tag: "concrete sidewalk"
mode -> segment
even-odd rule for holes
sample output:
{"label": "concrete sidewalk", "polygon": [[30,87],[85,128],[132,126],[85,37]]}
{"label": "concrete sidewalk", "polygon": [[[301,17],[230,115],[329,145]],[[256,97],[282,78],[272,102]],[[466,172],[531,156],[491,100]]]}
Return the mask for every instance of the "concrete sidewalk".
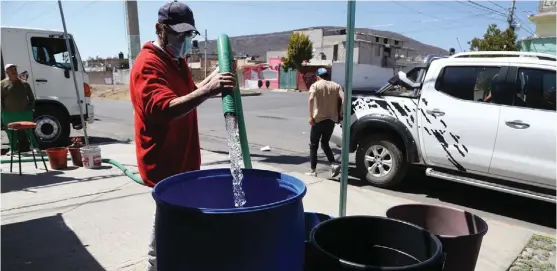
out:
{"label": "concrete sidewalk", "polygon": [[[23,163],[23,176],[18,176],[16,163],[13,173],[9,173],[9,164],[3,164],[1,177],[2,225],[1,231],[2,245],[2,270],[142,270],[153,213],[155,207],[149,188],[138,185],[123,175],[120,170],[107,165],[100,169],[71,168],[67,170],[46,172],[42,169],[35,169],[33,163]],[[484,239],[476,271],[492,271],[507,270],[534,232],[486,218],[490,228]],[[302,179],[309,188],[304,200],[305,211],[320,212],[338,216],[339,182],[309,177],[295,172],[284,172]],[[351,215],[360,214],[384,216],[387,209],[393,206],[413,202],[366,189],[350,186],[348,190],[347,214]],[[113,144],[101,146],[103,157],[115,159],[132,169],[136,168],[134,144]],[[203,151],[203,168],[227,167],[228,156]],[[282,171],[282,170],[260,163],[254,163],[254,168]]]}

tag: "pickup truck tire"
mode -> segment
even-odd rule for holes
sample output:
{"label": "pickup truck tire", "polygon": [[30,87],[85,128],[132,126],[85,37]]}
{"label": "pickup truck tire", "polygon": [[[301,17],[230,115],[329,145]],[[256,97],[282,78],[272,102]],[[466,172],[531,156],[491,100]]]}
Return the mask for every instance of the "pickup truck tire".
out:
{"label": "pickup truck tire", "polygon": [[37,123],[37,127],[35,131],[40,148],[43,149],[54,147],[66,147],[69,143],[69,138],[71,130],[69,116],[64,110],[54,105],[37,105],[35,112],[35,122]]}
{"label": "pickup truck tire", "polygon": [[390,188],[399,184],[407,172],[408,166],[400,147],[387,135],[374,135],[362,140],[358,146],[356,154],[356,164],[359,175],[373,186],[384,188]]}

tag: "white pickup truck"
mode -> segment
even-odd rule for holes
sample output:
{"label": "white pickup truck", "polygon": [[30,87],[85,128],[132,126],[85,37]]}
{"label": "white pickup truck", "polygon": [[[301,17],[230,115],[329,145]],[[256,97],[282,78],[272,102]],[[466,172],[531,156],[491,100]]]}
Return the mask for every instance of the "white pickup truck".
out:
{"label": "white pickup truck", "polygon": [[[556,80],[557,64],[555,55],[523,52],[465,52],[446,57],[432,57],[425,63],[400,72],[375,94],[353,97],[352,104],[350,146],[343,148],[356,153],[356,165],[361,177],[373,185],[381,187],[392,187],[403,181],[409,166],[421,166],[426,168],[426,175],[438,178],[555,203],[556,181]],[[342,146],[342,127],[337,126],[331,140],[335,145]]]}
{"label": "white pickup truck", "polygon": [[[57,146],[68,146],[70,134],[70,125],[77,130],[82,129],[80,117],[80,110],[78,105],[68,51],[64,37],[64,33],[60,31],[23,28],[2,27],[0,49],[2,73],[1,78],[5,78],[5,72],[3,68],[5,64],[14,64],[18,66],[18,73],[27,75],[27,81],[31,86],[36,98],[35,119],[37,126],[35,132],[42,149]],[[85,120],[89,123],[94,122],[94,107],[90,101],[91,92],[89,84],[89,78],[85,70],[78,50],[72,35],[70,35],[70,45],[72,52],[72,60],[76,70],[75,74],[78,84],[78,88],[80,95],[80,101]]]}

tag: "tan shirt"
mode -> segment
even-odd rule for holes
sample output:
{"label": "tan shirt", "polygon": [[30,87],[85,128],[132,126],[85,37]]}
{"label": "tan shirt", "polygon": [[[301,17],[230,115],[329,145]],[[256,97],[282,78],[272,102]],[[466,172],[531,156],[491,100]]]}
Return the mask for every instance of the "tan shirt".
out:
{"label": "tan shirt", "polygon": [[313,97],[314,103],[313,113],[313,117],[316,124],[324,120],[329,119],[337,123],[339,118],[339,100],[343,93],[342,87],[338,84],[334,82],[325,80],[319,80],[312,84],[309,90],[310,98]]}
{"label": "tan shirt", "polygon": [[35,98],[30,86],[26,81],[19,80],[12,82],[7,79],[7,78],[1,81],[1,97],[2,109],[7,111],[16,112],[20,112],[34,109]]}

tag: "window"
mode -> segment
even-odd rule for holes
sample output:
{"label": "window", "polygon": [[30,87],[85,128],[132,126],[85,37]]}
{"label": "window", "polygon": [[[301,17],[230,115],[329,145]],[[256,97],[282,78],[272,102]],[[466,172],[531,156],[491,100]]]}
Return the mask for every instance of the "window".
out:
{"label": "window", "polygon": [[[482,101],[491,96],[492,92],[499,94],[502,89],[498,75],[501,67],[484,67],[462,66],[448,66],[443,69],[436,81],[435,88],[438,90],[456,98],[472,101]],[[496,100],[494,96],[492,102],[501,104],[501,103],[505,104],[503,97],[499,97],[502,95],[498,95]]]}
{"label": "window", "polygon": [[[65,39],[61,38],[31,37],[31,42],[34,60],[39,63],[44,65],[56,67],[64,69],[71,69],[68,51],[66,45]],[[70,44],[72,52],[73,58],[73,63],[76,70],[78,70],[78,64],[75,53],[74,45],[72,40],[70,40]]]}
{"label": "window", "polygon": [[375,42],[379,43],[377,42],[379,42],[379,37],[375,37]]}
{"label": "window", "polygon": [[513,105],[527,107],[537,109],[551,110],[555,111],[556,107],[555,103],[556,97],[556,72],[552,70],[548,70],[528,68],[519,68],[518,73],[517,80],[515,84],[516,94]]}

